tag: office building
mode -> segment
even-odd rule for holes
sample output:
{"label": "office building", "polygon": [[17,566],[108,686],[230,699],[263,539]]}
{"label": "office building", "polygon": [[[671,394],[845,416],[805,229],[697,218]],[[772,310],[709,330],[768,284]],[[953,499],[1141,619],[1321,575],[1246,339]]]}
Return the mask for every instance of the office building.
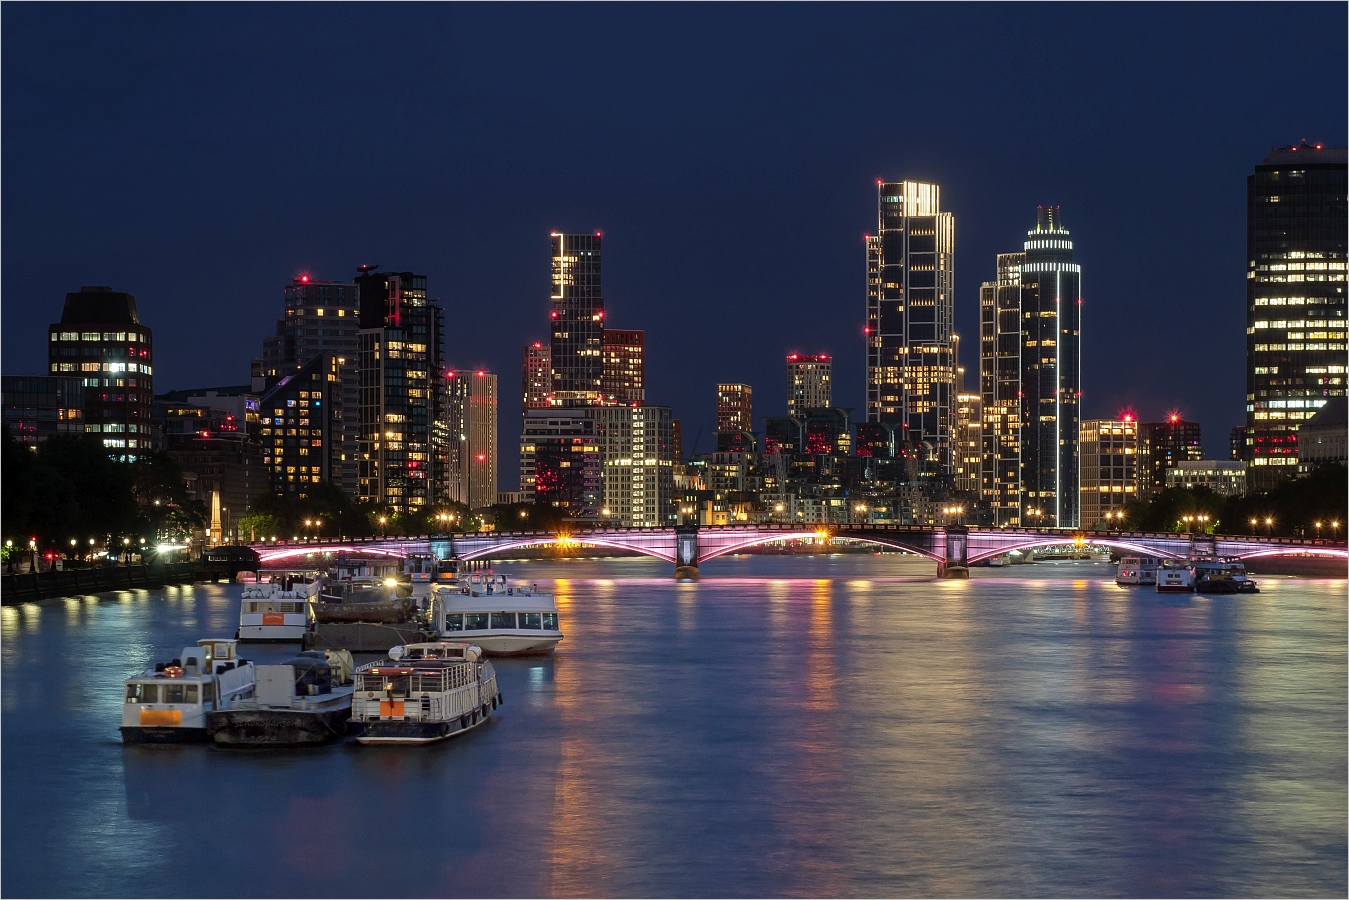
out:
{"label": "office building", "polygon": [[601,282],[601,234],[567,234],[555,232],[551,236],[552,256],[551,367],[553,404],[564,407],[598,406],[602,403],[604,310]]}
{"label": "office building", "polygon": [[979,393],[958,392],[956,396],[956,419],[953,443],[953,456],[956,489],[977,495],[981,492],[982,436],[982,399]]}
{"label": "office building", "polygon": [[1124,505],[1138,498],[1138,424],[1128,414],[1119,419],[1095,419],[1081,421],[1081,480],[1080,525],[1087,528],[1103,525],[1115,529],[1122,523],[1119,517]]}
{"label": "office building", "polygon": [[1232,429],[1229,434],[1229,460],[1240,461],[1245,459],[1245,452],[1246,442],[1245,440],[1246,430],[1245,426],[1237,426]]}
{"label": "office building", "polygon": [[867,303],[865,332],[867,348],[866,420],[896,425],[898,441],[905,446],[927,444],[942,474],[953,471],[952,434],[954,425],[955,361],[952,341],[954,284],[953,261],[954,221],[951,213],[941,211],[938,185],[905,181],[878,183],[878,232],[867,238]]}
{"label": "office building", "polygon": [[452,370],[446,372],[442,380],[443,401],[440,408],[446,434],[447,468],[441,495],[442,499],[464,504],[474,510],[494,505],[497,495],[497,417],[498,411],[497,376],[482,370]]}
{"label": "office building", "polygon": [[140,323],[134,296],[105,286],[89,286],[67,294],[60,323],[49,326],[49,374],[82,378],[84,389],[83,415],[85,432],[99,435],[104,446],[116,457],[130,461],[153,447],[153,331]]}
{"label": "office building", "polygon": [[230,385],[174,390],[155,396],[155,421],[159,423],[161,404],[168,403],[206,408],[222,412],[232,429],[256,438],[260,422],[260,403],[261,395],[253,391],[250,385]]}
{"label": "office building", "polygon": [[749,385],[738,383],[718,383],[717,388],[716,425],[718,433],[735,431],[752,432],[752,389]]}
{"label": "office building", "polygon": [[1170,488],[1177,487],[1187,489],[1200,487],[1209,489],[1218,494],[1230,497],[1245,496],[1247,488],[1247,473],[1244,461],[1208,460],[1180,461],[1175,467],[1167,469],[1165,475],[1165,487]]}
{"label": "office building", "polygon": [[673,419],[671,425],[671,454],[676,466],[681,465],[684,459],[682,448],[682,422],[678,419]]}
{"label": "office building", "polygon": [[1346,397],[1336,397],[1331,399],[1300,427],[1298,435],[1299,469],[1301,473],[1309,472],[1318,465],[1328,463],[1346,464],[1347,427],[1346,422]]}
{"label": "office building", "polygon": [[428,299],[426,276],[409,273],[382,273],[364,265],[355,280],[359,291],[358,382],[357,498],[395,513],[420,510],[436,502],[435,483],[449,465],[444,448],[435,442],[441,350],[442,310]]}
{"label": "office building", "polygon": [[645,401],[644,331],[603,329],[602,355],[603,365],[601,384],[604,405],[641,406]]}
{"label": "office building", "polygon": [[3,376],[3,422],[14,439],[24,444],[36,444],[54,435],[78,435],[84,433],[84,414],[85,390],[83,377],[53,375],[49,376]]}
{"label": "office building", "polygon": [[672,416],[669,407],[633,407],[613,406],[592,411],[602,467],[601,517],[606,523],[630,527],[654,527],[670,524],[672,520],[673,477]]}
{"label": "office building", "polygon": [[520,441],[520,490],[527,502],[547,504],[559,508],[570,517],[586,521],[600,521],[601,499],[603,484],[599,441],[592,409],[572,408],[525,410]]}
{"label": "office building", "polygon": [[295,371],[284,375],[259,397],[257,439],[262,449],[263,463],[271,470],[273,490],[305,497],[320,482],[339,484],[346,461],[344,457],[346,412],[344,408],[343,357],[323,352]]}
{"label": "office building", "polygon": [[551,347],[537,341],[524,346],[522,353],[522,409],[546,409],[551,405],[550,398],[552,388],[551,375]]}
{"label": "office building", "polygon": [[808,409],[832,407],[832,358],[825,354],[814,355],[792,354],[787,356],[787,403],[789,416],[802,416]]}
{"label": "office building", "polygon": [[1020,379],[1022,318],[1020,304],[1020,269],[1025,257],[1024,252],[997,254],[995,281],[982,283],[980,290],[980,318],[981,322],[979,384],[982,403],[982,425],[981,498],[991,506],[995,525],[1014,526],[1021,524],[1021,394]]}
{"label": "office building", "polygon": [[1331,398],[1345,396],[1346,336],[1346,250],[1349,210],[1346,205],[1346,149],[1304,143],[1271,151],[1247,180],[1247,408],[1245,460],[1250,464],[1251,488],[1262,492],[1297,471],[1297,429]]}
{"label": "office building", "polygon": [[1166,488],[1166,470],[1177,467],[1183,462],[1203,460],[1200,423],[1185,421],[1179,412],[1171,412],[1163,422],[1149,423],[1140,423],[1138,427],[1138,453],[1139,497],[1145,499]]}

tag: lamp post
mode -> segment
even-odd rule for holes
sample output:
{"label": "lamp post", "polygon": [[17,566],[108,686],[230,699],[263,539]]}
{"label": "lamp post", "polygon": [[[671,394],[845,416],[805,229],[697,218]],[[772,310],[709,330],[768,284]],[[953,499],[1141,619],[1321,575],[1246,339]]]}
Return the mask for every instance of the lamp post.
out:
{"label": "lamp post", "polygon": [[1272,535],[1272,527],[1273,521],[1272,517],[1266,517],[1264,521],[1266,528],[1267,537]]}
{"label": "lamp post", "polygon": [[1251,534],[1254,535],[1258,524],[1258,519],[1253,517],[1249,521],[1251,528]]}
{"label": "lamp post", "polygon": [[381,515],[378,519],[378,523],[381,529],[381,538],[386,537],[386,531],[387,517]]}
{"label": "lamp post", "polygon": [[1330,522],[1330,526],[1332,531],[1332,541],[1336,538],[1338,528],[1340,524],[1336,518]]}

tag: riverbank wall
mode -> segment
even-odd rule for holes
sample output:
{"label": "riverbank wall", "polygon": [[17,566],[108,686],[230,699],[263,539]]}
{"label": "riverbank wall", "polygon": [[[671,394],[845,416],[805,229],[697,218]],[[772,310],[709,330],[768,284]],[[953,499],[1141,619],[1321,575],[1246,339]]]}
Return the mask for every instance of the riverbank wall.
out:
{"label": "riverbank wall", "polygon": [[51,598],[78,596],[111,591],[159,588],[167,585],[200,582],[211,582],[230,577],[233,573],[227,569],[209,564],[187,562],[170,564],[94,567],[46,572],[7,574],[0,576],[0,605],[12,605]]}

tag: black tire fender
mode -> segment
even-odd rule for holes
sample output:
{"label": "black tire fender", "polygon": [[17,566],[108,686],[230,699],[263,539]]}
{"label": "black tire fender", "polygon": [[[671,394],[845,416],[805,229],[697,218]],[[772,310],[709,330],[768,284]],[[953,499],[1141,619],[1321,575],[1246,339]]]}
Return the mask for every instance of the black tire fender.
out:
{"label": "black tire fender", "polygon": [[468,729],[470,722],[468,714],[463,714],[460,718],[460,723],[461,729]]}
{"label": "black tire fender", "polygon": [[439,733],[441,737],[446,737],[449,733],[449,725],[446,723],[442,723],[439,728]]}

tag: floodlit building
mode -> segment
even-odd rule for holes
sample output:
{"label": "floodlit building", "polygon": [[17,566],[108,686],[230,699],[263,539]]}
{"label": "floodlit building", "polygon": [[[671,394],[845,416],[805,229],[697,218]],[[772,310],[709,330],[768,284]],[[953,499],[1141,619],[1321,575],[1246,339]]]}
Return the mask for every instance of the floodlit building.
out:
{"label": "floodlit building", "polygon": [[1163,422],[1138,424],[1139,437],[1138,452],[1139,496],[1146,499],[1167,486],[1167,470],[1178,467],[1180,463],[1203,460],[1200,423],[1186,421],[1179,412],[1171,412]]}
{"label": "floodlit building", "polygon": [[1306,143],[1273,150],[1247,179],[1247,414],[1244,458],[1250,464],[1251,489],[1266,490],[1298,470],[1298,428],[1331,398],[1346,396],[1346,256],[1349,220],[1346,149]]}
{"label": "floodlit building", "polygon": [[752,432],[752,389],[749,385],[737,383],[718,383],[717,388],[716,425],[718,433],[734,431]]}
{"label": "floodlit building", "polygon": [[559,508],[573,518],[599,522],[603,487],[600,447],[592,409],[574,408],[525,410],[520,441],[521,492],[527,502],[545,503]]}
{"label": "floodlit building", "polygon": [[1187,488],[1204,487],[1224,496],[1239,497],[1245,495],[1247,490],[1247,474],[1244,462],[1220,460],[1197,460],[1180,462],[1165,471],[1166,488],[1176,487]]}
{"label": "floodlit building", "polygon": [[787,356],[787,407],[789,416],[800,416],[805,414],[806,410],[832,407],[832,358],[824,354],[813,355],[791,354]]}
{"label": "floodlit building", "polygon": [[440,414],[444,423],[447,463],[441,498],[465,504],[473,511],[493,505],[497,497],[497,449],[498,380],[496,375],[482,370],[449,370],[443,376]]}
{"label": "floodlit building", "polygon": [[1299,431],[1298,443],[1299,453],[1299,471],[1305,473],[1318,464],[1335,462],[1345,466],[1347,457],[1346,446],[1348,438],[1346,420],[1346,397],[1331,398],[1311,419],[1304,422]]}
{"label": "floodlit building", "polygon": [[599,232],[592,234],[567,234],[556,232],[551,234],[552,257],[551,370],[553,404],[564,407],[599,406],[602,402],[603,375],[604,305],[601,280],[601,236]]}
{"label": "floodlit building", "polygon": [[1120,524],[1114,520],[1124,505],[1138,498],[1138,424],[1127,414],[1119,419],[1083,420],[1081,424],[1081,527],[1091,527],[1102,524],[1113,526]]}
{"label": "floodlit building", "polygon": [[938,185],[918,182],[877,182],[877,234],[866,237],[867,265],[867,300],[865,332],[867,348],[866,421],[895,424],[899,444],[928,444],[942,473],[954,471],[952,444],[955,398],[955,350],[953,342],[954,278],[953,264],[954,224],[952,213],[941,211]]}
{"label": "floodlit building", "polygon": [[980,312],[981,324],[979,377],[983,422],[980,496],[991,506],[995,524],[1013,527],[1021,523],[1021,430],[1021,347],[1020,268],[1025,259],[1024,252],[997,254],[995,281],[982,283],[980,290]]}
{"label": "floodlit building", "polygon": [[592,411],[602,465],[601,517],[604,522],[630,527],[654,527],[670,524],[672,520],[673,476],[672,415],[669,407],[635,407],[613,406]]}
{"label": "floodlit building", "polygon": [[641,406],[645,401],[645,374],[644,359],[645,333],[641,330],[627,330],[605,329],[603,333],[603,359],[602,388],[603,400],[606,405]]}

